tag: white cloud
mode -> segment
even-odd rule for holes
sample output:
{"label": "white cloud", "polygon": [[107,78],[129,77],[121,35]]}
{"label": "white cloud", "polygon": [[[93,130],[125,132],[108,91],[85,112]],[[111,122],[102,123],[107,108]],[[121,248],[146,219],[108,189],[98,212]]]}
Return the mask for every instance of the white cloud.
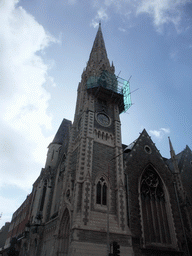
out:
{"label": "white cloud", "polygon": [[161,128],[160,130],[166,133],[170,133],[170,129],[168,128]]}
{"label": "white cloud", "polygon": [[[182,11],[182,7],[186,4],[192,2],[189,0],[120,0],[122,1],[114,0],[96,0],[97,4],[96,5],[94,0],[92,5],[98,9],[102,8],[106,12],[110,11],[111,16],[113,12],[121,15],[121,17],[125,17],[130,20],[131,15],[137,15],[145,13],[149,15],[153,18],[153,22],[159,32],[162,28],[162,25],[170,23],[174,24],[174,25],[178,32],[180,32],[179,26],[183,15]],[[97,19],[95,17],[94,21]]]}
{"label": "white cloud", "polygon": [[1,2],[0,15],[0,23],[4,25],[0,27],[0,38],[1,44],[0,65],[1,75],[0,99],[1,103],[0,110],[0,123],[1,127],[0,142],[1,159],[0,160],[0,187],[3,184],[13,184],[24,189],[28,190],[35,178],[37,178],[40,168],[44,165],[46,153],[46,147],[50,142],[50,138],[45,138],[42,133],[42,126],[48,129],[52,128],[51,122],[52,118],[47,113],[48,102],[50,95],[45,88],[47,83],[54,85],[53,78],[48,76],[49,65],[45,64],[41,56],[41,52],[52,42],[57,42],[54,38],[46,32],[44,28],[37,22],[33,16],[28,13],[20,6],[18,6],[18,1],[12,0]]}
{"label": "white cloud", "polygon": [[168,128],[161,128],[158,130],[150,130],[149,133],[159,139],[162,139],[166,133],[167,134],[170,133],[170,129]]}
{"label": "white cloud", "polygon": [[93,20],[92,19],[91,26],[95,27],[93,28],[97,27],[99,25],[99,21],[104,20],[108,20],[108,16],[106,10],[107,9],[105,9],[101,7],[100,7],[97,12],[97,14]]}
{"label": "white cloud", "polygon": [[126,32],[126,29],[119,27],[118,30],[122,32]]}
{"label": "white cloud", "polygon": [[172,23],[176,26],[178,25],[181,19],[182,14],[181,7],[187,3],[191,1],[188,0],[145,0],[141,1],[137,8],[137,14],[146,13],[153,17],[155,26],[160,26],[166,23]]}
{"label": "white cloud", "polygon": [[91,25],[92,26],[95,28],[99,26],[99,22],[98,22],[94,20],[92,20]]}
{"label": "white cloud", "polygon": [[3,219],[0,219],[0,227],[2,224],[3,226],[5,222],[10,222],[10,217],[13,213],[13,211],[17,209],[20,205],[20,202],[16,201],[18,200],[7,198],[3,198],[5,197],[0,196],[1,207],[0,214],[2,213],[2,217],[1,218]]}
{"label": "white cloud", "polygon": [[161,134],[161,132],[156,130],[151,130],[148,132],[158,138],[160,138]]}
{"label": "white cloud", "polygon": [[105,20],[108,19],[108,16],[105,9],[101,8],[100,8],[97,13],[97,19]]}
{"label": "white cloud", "polygon": [[78,1],[76,0],[68,0],[68,4],[71,4],[72,5],[76,3]]}

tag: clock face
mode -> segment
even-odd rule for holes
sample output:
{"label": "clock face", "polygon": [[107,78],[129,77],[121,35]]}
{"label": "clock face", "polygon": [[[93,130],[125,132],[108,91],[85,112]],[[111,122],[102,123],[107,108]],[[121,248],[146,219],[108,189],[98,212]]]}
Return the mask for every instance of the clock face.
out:
{"label": "clock face", "polygon": [[109,126],[110,122],[110,120],[108,116],[106,114],[102,113],[98,113],[97,116],[97,120],[100,125],[105,126]]}

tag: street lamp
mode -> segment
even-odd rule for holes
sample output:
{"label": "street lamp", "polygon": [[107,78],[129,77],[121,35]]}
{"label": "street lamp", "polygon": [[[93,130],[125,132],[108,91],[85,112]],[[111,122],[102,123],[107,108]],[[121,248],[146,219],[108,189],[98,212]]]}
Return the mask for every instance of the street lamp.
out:
{"label": "street lamp", "polygon": [[[109,235],[109,190],[107,196],[108,196],[107,209],[107,256],[111,255],[110,254],[110,250]],[[108,165],[108,185],[109,183],[109,174],[110,166],[110,162],[120,156],[124,153],[129,153],[131,151],[130,147],[126,147],[123,151],[123,152],[114,157],[109,160]],[[108,186],[109,188],[109,185]]]}

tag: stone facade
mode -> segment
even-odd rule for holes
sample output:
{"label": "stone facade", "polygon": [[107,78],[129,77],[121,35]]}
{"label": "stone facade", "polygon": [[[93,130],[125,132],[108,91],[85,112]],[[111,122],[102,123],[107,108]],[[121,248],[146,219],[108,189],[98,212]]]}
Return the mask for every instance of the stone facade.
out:
{"label": "stone facade", "polygon": [[87,65],[83,73],[78,89],[76,108],[74,122],[64,119],[53,141],[49,146],[46,163],[33,187],[29,216],[28,229],[21,241],[24,249],[20,251],[20,256],[45,256],[108,255],[110,244],[115,240],[120,246],[120,256],[163,255],[184,255],[189,256],[191,252],[192,228],[191,222],[192,214],[191,206],[192,200],[192,151],[187,147],[181,154],[176,155],[170,142],[171,159],[164,159],[145,130],[140,135],[135,141],[128,146],[128,153],[123,153],[127,146],[122,144],[121,135],[120,113],[124,110],[124,104],[122,90],[118,90],[118,85],[114,65],[109,63],[100,25],[99,27]]}
{"label": "stone facade", "polygon": [[[152,141],[146,131],[144,130],[140,136],[135,143],[131,151],[125,158],[125,173],[127,177],[127,190],[129,191],[128,195],[129,215],[129,224],[133,237],[133,247],[136,255],[148,255],[150,250],[152,251],[155,250],[160,255],[165,255],[165,253],[168,255],[174,252],[173,256],[174,255],[180,255],[182,248],[179,248],[178,241],[182,241],[183,238],[181,230],[182,230],[180,218],[178,211],[178,207],[174,189],[173,181],[173,177],[171,172],[167,165]],[[153,167],[158,174],[164,185],[167,194],[166,199],[166,204],[167,210],[166,212],[170,231],[171,241],[168,243],[153,241],[153,237],[150,241],[145,241],[146,239],[143,225],[144,225],[141,202],[141,193],[140,188],[142,175],[147,166],[152,165]],[[150,215],[150,222],[153,222],[152,218],[155,216]],[[158,222],[154,229],[157,231]]]}

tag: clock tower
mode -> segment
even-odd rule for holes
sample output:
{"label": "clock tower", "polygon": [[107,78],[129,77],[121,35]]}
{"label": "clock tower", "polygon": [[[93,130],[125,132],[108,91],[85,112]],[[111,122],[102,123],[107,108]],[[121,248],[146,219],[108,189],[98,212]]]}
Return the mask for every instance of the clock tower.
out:
{"label": "clock tower", "polygon": [[[60,223],[57,230],[58,238],[56,247],[58,255],[100,255],[107,256],[107,245],[115,241],[120,245],[121,256],[132,255],[131,233],[127,224],[126,195],[125,191],[122,149],[121,132],[120,113],[124,111],[126,107],[124,91],[126,89],[120,86],[117,76],[114,74],[115,70],[114,66],[109,63],[101,29],[100,25],[93,45],[87,65],[82,74],[81,82],[79,83],[75,115],[71,131],[66,162],[65,176],[63,186],[63,193],[59,215]],[[64,251],[64,254],[58,254]]]}

